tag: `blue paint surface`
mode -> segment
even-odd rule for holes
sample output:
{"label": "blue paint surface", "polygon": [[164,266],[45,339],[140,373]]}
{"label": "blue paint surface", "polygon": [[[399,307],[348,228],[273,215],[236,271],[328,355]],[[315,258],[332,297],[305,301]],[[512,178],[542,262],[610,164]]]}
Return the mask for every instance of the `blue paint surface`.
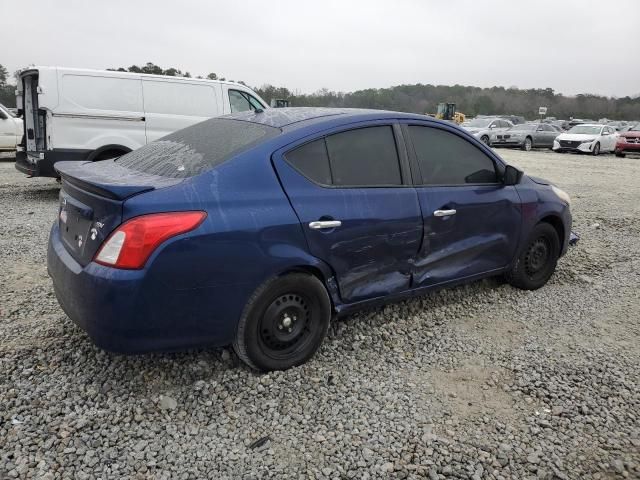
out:
{"label": "blue paint surface", "polygon": [[[571,230],[570,209],[556,197],[550,186],[524,176],[519,185],[420,186],[412,172],[411,150],[400,133],[402,124],[430,125],[452,131],[478,146],[504,170],[504,162],[494,153],[458,127],[423,116],[390,112],[337,109],[275,109],[260,113],[245,113],[229,116],[237,120],[256,122],[280,129],[280,133],[196,176],[178,180],[145,175],[105,162],[68,165],[58,164],[62,175],[61,212],[65,209],[66,223],[58,219],[50,232],[48,266],[57,297],[67,314],[103,348],[124,352],[174,350],[203,345],[227,345],[233,340],[237,323],[249,297],[267,279],[297,269],[318,275],[328,289],[335,311],[342,315],[365,306],[401,298],[437,288],[500,273],[510,267],[533,225],[544,219],[553,219],[563,225],[562,254],[566,251]],[[404,166],[402,186],[377,188],[329,188],[314,184],[287,163],[283,155],[295,146],[347,128],[382,124],[394,125]],[[153,253],[142,270],[121,270],[97,264],[92,260],[104,240],[119,224],[134,217],[150,213],[202,209],[208,216],[197,229],[166,241]],[[311,230],[307,223],[321,219],[340,219],[342,226],[332,230]],[[454,217],[433,217],[434,209],[456,208]]]}

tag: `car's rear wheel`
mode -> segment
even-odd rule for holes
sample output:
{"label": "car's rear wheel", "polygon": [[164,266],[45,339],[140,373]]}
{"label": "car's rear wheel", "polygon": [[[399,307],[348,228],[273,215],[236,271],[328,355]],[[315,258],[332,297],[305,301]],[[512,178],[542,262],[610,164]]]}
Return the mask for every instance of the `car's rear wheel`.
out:
{"label": "car's rear wheel", "polygon": [[592,153],[593,156],[598,156],[600,153],[600,146],[599,142],[594,145],[594,147]]}
{"label": "car's rear wheel", "polygon": [[532,140],[530,137],[526,137],[522,146],[522,149],[526,151],[530,151],[532,148]]}
{"label": "car's rear wheel", "polygon": [[247,303],[239,322],[233,347],[238,356],[252,368],[263,371],[282,370],[301,364],[310,359],[319,347],[327,331],[331,316],[331,303],[323,283],[312,275],[301,273],[294,273],[272,279],[257,289]]}
{"label": "car's rear wheel", "polygon": [[485,144],[485,145],[490,146],[490,141],[489,136],[485,135],[483,135],[480,140]]}
{"label": "car's rear wheel", "polygon": [[555,270],[560,251],[560,240],[554,227],[547,223],[540,223],[534,227],[524,247],[511,270],[506,275],[507,281],[512,285],[518,288],[529,290],[535,290],[545,285]]}

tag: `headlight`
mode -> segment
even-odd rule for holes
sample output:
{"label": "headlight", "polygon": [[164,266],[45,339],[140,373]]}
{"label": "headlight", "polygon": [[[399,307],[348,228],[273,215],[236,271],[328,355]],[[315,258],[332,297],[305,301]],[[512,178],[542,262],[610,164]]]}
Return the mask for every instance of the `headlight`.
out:
{"label": "headlight", "polygon": [[560,199],[569,205],[571,204],[571,200],[569,195],[564,191],[561,189],[554,186],[551,186],[551,187],[553,191],[559,199]]}

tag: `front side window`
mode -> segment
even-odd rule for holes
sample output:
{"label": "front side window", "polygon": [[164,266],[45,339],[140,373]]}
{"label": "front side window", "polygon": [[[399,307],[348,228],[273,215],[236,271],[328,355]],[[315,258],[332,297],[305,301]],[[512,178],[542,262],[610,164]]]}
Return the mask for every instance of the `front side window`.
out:
{"label": "front side window", "polygon": [[308,143],[286,154],[285,158],[295,168],[312,181],[326,185],[362,187],[391,186],[402,184],[399,160],[392,126],[377,126],[356,129],[338,133]]}
{"label": "front side window", "polygon": [[469,142],[457,135],[441,129],[421,126],[409,126],[410,136],[413,143],[424,185],[432,185],[492,184],[498,182],[498,177],[493,160],[478,148]]}
{"label": "front side window", "polygon": [[247,93],[237,90],[229,90],[228,92],[230,103],[232,113],[238,112],[249,111],[253,111],[264,108],[254,97]]}

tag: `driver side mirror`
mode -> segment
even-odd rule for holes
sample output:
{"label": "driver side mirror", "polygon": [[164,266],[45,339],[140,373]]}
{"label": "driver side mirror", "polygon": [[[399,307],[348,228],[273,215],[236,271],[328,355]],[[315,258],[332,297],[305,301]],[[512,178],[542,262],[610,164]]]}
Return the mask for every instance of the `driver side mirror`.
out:
{"label": "driver side mirror", "polygon": [[505,170],[503,176],[503,184],[506,186],[510,186],[514,185],[519,184],[524,172],[515,167],[511,165],[506,165]]}
{"label": "driver side mirror", "polygon": [[610,135],[611,134],[607,131],[606,131],[601,134],[604,136]]}

